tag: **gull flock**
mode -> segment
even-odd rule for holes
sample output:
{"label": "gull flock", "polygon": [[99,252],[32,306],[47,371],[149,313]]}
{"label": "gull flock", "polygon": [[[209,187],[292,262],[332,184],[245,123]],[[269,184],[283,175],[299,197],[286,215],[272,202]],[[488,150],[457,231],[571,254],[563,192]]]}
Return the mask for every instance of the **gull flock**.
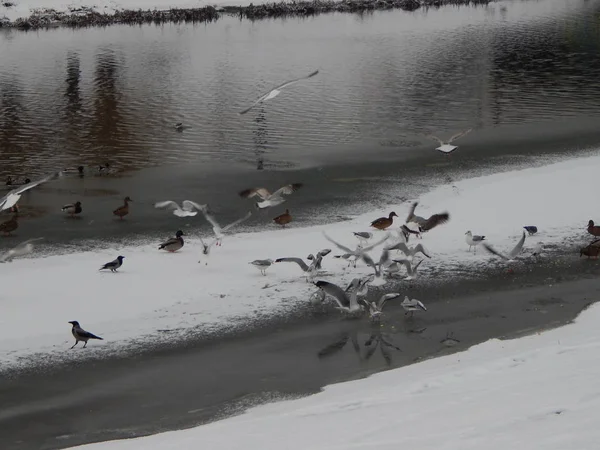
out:
{"label": "gull flock", "polygon": [[[386,305],[402,297],[400,293],[392,292],[381,295],[378,301],[368,301],[366,297],[370,286],[384,286],[389,280],[398,279],[409,281],[417,278],[419,269],[425,259],[414,260],[418,254],[429,260],[433,255],[422,242],[409,246],[410,238],[424,240],[428,233],[433,232],[450,220],[450,214],[444,211],[425,218],[415,214],[419,202],[412,202],[404,222],[395,228],[394,219],[399,216],[393,211],[386,217],[377,218],[370,223],[371,231],[357,231],[352,234],[358,241],[356,246],[342,244],[323,232],[325,239],[342,252],[332,257],[347,260],[349,267],[356,268],[357,264],[364,264],[374,272],[366,276],[353,278],[347,287],[341,287],[334,282],[318,279],[323,273],[323,261],[333,250],[326,248],[304,258],[297,256],[283,256],[276,259],[258,259],[248,262],[266,277],[273,266],[284,263],[296,264],[307,281],[317,287],[308,300],[315,306],[331,302],[344,318],[358,318],[367,317],[373,322],[381,322]],[[154,202],[154,208],[170,211],[175,217],[184,218],[195,217],[199,211],[212,228],[214,237],[205,239],[201,237],[201,262],[208,264],[208,257],[212,249],[221,247],[227,232],[252,217],[252,210],[232,223],[221,226],[208,205],[184,199],[181,205],[171,199]],[[9,235],[18,228],[18,202],[22,194],[28,190],[61,177],[64,172],[56,172],[34,182],[28,181],[12,190],[0,200],[0,211],[8,210],[13,215],[11,219],[0,224],[0,232]],[[244,199],[258,199],[253,208],[260,211],[280,205],[302,187],[303,183],[291,183],[271,192],[263,187],[248,188],[237,194]],[[516,246],[506,253],[497,250],[485,240],[485,236],[473,235],[471,231],[467,231],[465,241],[470,250],[481,244],[487,252],[508,262],[513,261],[522,253],[527,231],[530,236],[538,232],[536,226],[527,226]],[[279,95],[283,89],[319,74],[318,70],[306,76],[283,83],[262,96],[239,114],[245,114],[258,104],[271,100]],[[34,242],[44,238],[33,238],[25,241],[0,256],[0,262],[7,262],[33,252]],[[427,308],[422,301],[405,295],[399,304],[405,311],[408,320],[416,313],[426,312]],[[174,237],[162,242],[157,249],[174,253],[185,247],[184,233],[178,229]],[[75,342],[72,348],[80,341],[87,345],[88,340],[101,338],[83,329],[78,321],[70,321]],[[447,154],[458,148],[449,144],[472,130],[468,130],[453,136],[446,142],[434,137],[441,145],[436,149]],[[120,255],[114,260],[103,264],[99,270],[107,270],[115,274],[124,263],[125,256]],[[130,212],[131,197],[126,196],[123,204],[112,212],[122,221]],[[70,216],[80,215],[84,210],[80,201],[62,206],[61,210]],[[283,228],[294,219],[287,208],[285,213],[273,218],[273,222]],[[600,237],[600,229],[591,222],[588,232]],[[382,245],[379,256],[374,257],[369,254]],[[537,258],[541,253],[542,247],[538,245],[534,254]],[[99,166],[99,171],[107,172],[111,168]],[[179,131],[184,128],[179,122],[175,127]],[[82,177],[84,169],[80,166],[77,170]]]}

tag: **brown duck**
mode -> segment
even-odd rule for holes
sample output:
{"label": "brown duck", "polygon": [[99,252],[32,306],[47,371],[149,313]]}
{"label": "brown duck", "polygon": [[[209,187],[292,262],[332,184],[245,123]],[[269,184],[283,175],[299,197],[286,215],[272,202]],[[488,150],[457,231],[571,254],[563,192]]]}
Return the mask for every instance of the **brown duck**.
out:
{"label": "brown duck", "polygon": [[19,225],[17,219],[18,215],[16,214],[15,213],[11,219],[0,224],[0,231],[6,235],[6,236],[10,235],[13,231],[17,229]]}
{"label": "brown duck", "polygon": [[596,240],[592,242],[592,243],[585,247],[581,248],[580,253],[580,257],[585,255],[589,258],[587,259],[594,257],[592,258],[597,259],[600,254],[600,240]]}
{"label": "brown duck", "polygon": [[273,221],[277,224],[282,226],[283,228],[284,226],[292,221],[292,217],[287,208],[284,213],[274,218]]}
{"label": "brown duck", "polygon": [[375,220],[371,223],[371,226],[380,230],[384,230],[390,227],[393,223],[393,217],[398,217],[396,213],[395,212],[391,212],[388,217],[382,217]]}
{"label": "brown duck", "polygon": [[595,236],[600,236],[600,226],[595,226],[593,220],[589,220],[587,229],[588,233],[589,233]]}
{"label": "brown duck", "polygon": [[117,216],[121,219],[129,213],[129,202],[131,202],[132,201],[128,195],[124,200],[124,205],[118,208],[113,211],[113,214]]}

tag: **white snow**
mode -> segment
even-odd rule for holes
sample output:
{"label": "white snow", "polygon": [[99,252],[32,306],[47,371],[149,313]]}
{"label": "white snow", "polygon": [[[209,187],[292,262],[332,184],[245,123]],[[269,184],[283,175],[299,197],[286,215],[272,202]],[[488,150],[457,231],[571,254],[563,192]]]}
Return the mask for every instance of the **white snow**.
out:
{"label": "white snow", "polygon": [[[220,248],[213,248],[207,265],[199,263],[201,248],[194,238],[188,239],[182,251],[172,254],[157,250],[158,243],[129,248],[115,247],[109,249],[17,260],[0,266],[3,284],[0,300],[0,368],[33,362],[31,355],[38,353],[59,357],[80,358],[98,351],[112,352],[144,335],[158,335],[167,340],[192,327],[204,330],[216,330],[305,305],[316,288],[305,281],[303,274],[294,263],[279,263],[272,266],[264,277],[248,262],[253,260],[291,256],[305,257],[324,248],[333,248],[322,264],[328,274],[321,277],[342,285],[355,277],[372,271],[362,264],[356,269],[347,269],[345,261],[331,258],[338,252],[322,235],[323,230],[339,241],[353,247],[358,243],[351,231],[368,231],[371,220],[394,211],[401,217],[397,224],[402,224],[411,204],[407,202],[356,217],[350,221],[304,228],[279,229],[273,224],[266,225],[267,231],[228,235]],[[512,248],[525,225],[536,225],[540,232],[525,241],[525,252],[529,251],[541,240],[562,245],[567,237],[588,242],[585,229],[595,197],[596,173],[600,156],[594,155],[540,167],[463,180],[452,186],[440,186],[421,197],[417,213],[422,216],[448,210],[451,216],[450,222],[425,234],[422,241],[434,257],[421,265],[422,278],[427,280],[427,272],[437,268],[436,281],[444,276],[455,277],[454,268],[471,268],[473,273],[492,257],[480,248],[476,256],[468,252],[464,234],[468,230],[484,235],[501,251]],[[83,328],[103,337],[105,341],[91,341],[86,350],[68,350],[72,342],[69,320],[78,320]],[[99,272],[97,268],[119,255],[127,257],[118,274]],[[370,252],[374,259],[379,259],[379,248]],[[288,204],[293,207],[294,197],[290,196]],[[526,252],[521,258],[530,258]]]}
{"label": "white snow", "polygon": [[600,336],[597,325],[600,320],[600,306],[594,305],[571,325],[536,335],[509,341],[492,340],[462,352],[374,375],[366,379],[328,386],[320,393],[301,399],[274,403],[254,408],[241,415],[188,430],[164,433],[148,437],[81,446],[75,448],[93,450],[172,449],[183,450],[196,448],[263,450],[331,450],[338,449],[371,450],[393,450],[405,448],[424,450],[489,450],[526,449],[562,450],[567,449],[590,450],[599,448],[600,430],[596,425],[600,411],[600,392],[597,381],[600,376]]}
{"label": "white snow", "polygon": [[[252,3],[256,4],[269,3],[265,1],[239,0],[176,0],[172,1],[166,0],[97,0],[93,1],[87,0],[75,0],[71,1],[51,0],[3,0],[0,4],[0,18],[4,16],[13,21],[19,18],[27,18],[37,11],[48,9],[54,9],[56,12],[67,13],[78,10],[82,8],[91,9],[99,13],[103,13],[110,14],[120,10],[167,10],[173,8],[179,8],[183,9],[194,8],[200,8],[208,6],[246,6]],[[3,6],[4,3],[13,4],[8,7]]]}

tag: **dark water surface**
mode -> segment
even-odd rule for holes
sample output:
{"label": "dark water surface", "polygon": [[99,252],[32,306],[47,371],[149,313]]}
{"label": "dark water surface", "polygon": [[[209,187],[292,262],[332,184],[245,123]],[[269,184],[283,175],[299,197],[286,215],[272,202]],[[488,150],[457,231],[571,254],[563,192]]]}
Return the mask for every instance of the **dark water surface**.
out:
{"label": "dark water surface", "polygon": [[[424,137],[431,133],[447,137],[459,130],[474,127],[452,159],[454,166],[489,163],[491,157],[570,151],[600,143],[598,120],[600,109],[600,0],[546,1],[503,1],[484,7],[450,7],[413,13],[393,11],[361,15],[331,14],[313,18],[248,22],[229,17],[209,25],[117,26],[76,30],[64,29],[26,33],[13,30],[0,31],[0,176],[34,177],[59,168],[110,163],[120,176],[68,178],[26,195],[21,202],[25,207],[19,235],[42,234],[53,242],[81,238],[123,237],[133,233],[172,232],[173,218],[152,209],[154,201],[167,199],[212,202],[223,218],[234,218],[249,205],[235,196],[235,191],[255,184],[273,188],[293,180],[313,184],[291,204],[300,223],[333,203],[339,205],[365,199],[365,179],[420,172],[425,165],[441,161],[434,142]],[[271,86],[319,68],[319,75],[242,116],[237,113]],[[86,214],[81,222],[66,222],[58,210],[64,203],[82,200]],[[135,200],[127,225],[114,223],[111,212],[127,194]],[[171,126],[180,120],[189,127],[180,133]],[[383,200],[369,193],[368,199]]]}

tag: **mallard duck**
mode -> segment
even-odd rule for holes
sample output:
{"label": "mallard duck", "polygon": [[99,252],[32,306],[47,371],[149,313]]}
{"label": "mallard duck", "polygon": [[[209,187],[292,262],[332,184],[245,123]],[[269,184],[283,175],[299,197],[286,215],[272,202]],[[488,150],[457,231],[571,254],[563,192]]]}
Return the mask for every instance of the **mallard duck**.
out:
{"label": "mallard duck", "polygon": [[185,234],[180,230],[178,230],[175,235],[175,237],[168,240],[163,243],[159,245],[159,250],[162,249],[166,250],[170,252],[174,252],[182,248],[184,244],[184,241],[182,237]]}
{"label": "mallard duck", "polygon": [[589,220],[587,229],[588,233],[589,233],[595,236],[600,236],[600,226],[595,226],[593,220]]}
{"label": "mallard duck", "polygon": [[129,202],[130,202],[134,201],[128,196],[124,198],[124,205],[118,208],[113,211],[113,214],[117,216],[121,219],[129,213]]}
{"label": "mallard duck", "polygon": [[75,214],[79,214],[83,211],[82,210],[81,202],[77,201],[76,203],[64,205],[61,209],[63,212],[67,212],[73,218]]}
{"label": "mallard duck", "polygon": [[292,217],[287,208],[284,213],[272,219],[277,224],[282,226],[283,228],[284,226],[292,221]]}
{"label": "mallard duck", "polygon": [[594,259],[598,259],[598,258],[600,254],[600,240],[596,240],[592,242],[592,243],[585,247],[581,248],[580,253],[580,257],[584,255],[588,257],[588,259],[593,257]]}
{"label": "mallard duck", "polygon": [[17,220],[18,216],[18,214],[14,214],[11,219],[0,224],[0,232],[1,232],[8,236],[12,232],[17,229],[19,225]]}
{"label": "mallard duck", "polygon": [[398,217],[396,213],[395,212],[391,212],[388,217],[382,217],[375,220],[371,223],[371,226],[380,230],[384,230],[390,227],[393,223],[393,217]]}

